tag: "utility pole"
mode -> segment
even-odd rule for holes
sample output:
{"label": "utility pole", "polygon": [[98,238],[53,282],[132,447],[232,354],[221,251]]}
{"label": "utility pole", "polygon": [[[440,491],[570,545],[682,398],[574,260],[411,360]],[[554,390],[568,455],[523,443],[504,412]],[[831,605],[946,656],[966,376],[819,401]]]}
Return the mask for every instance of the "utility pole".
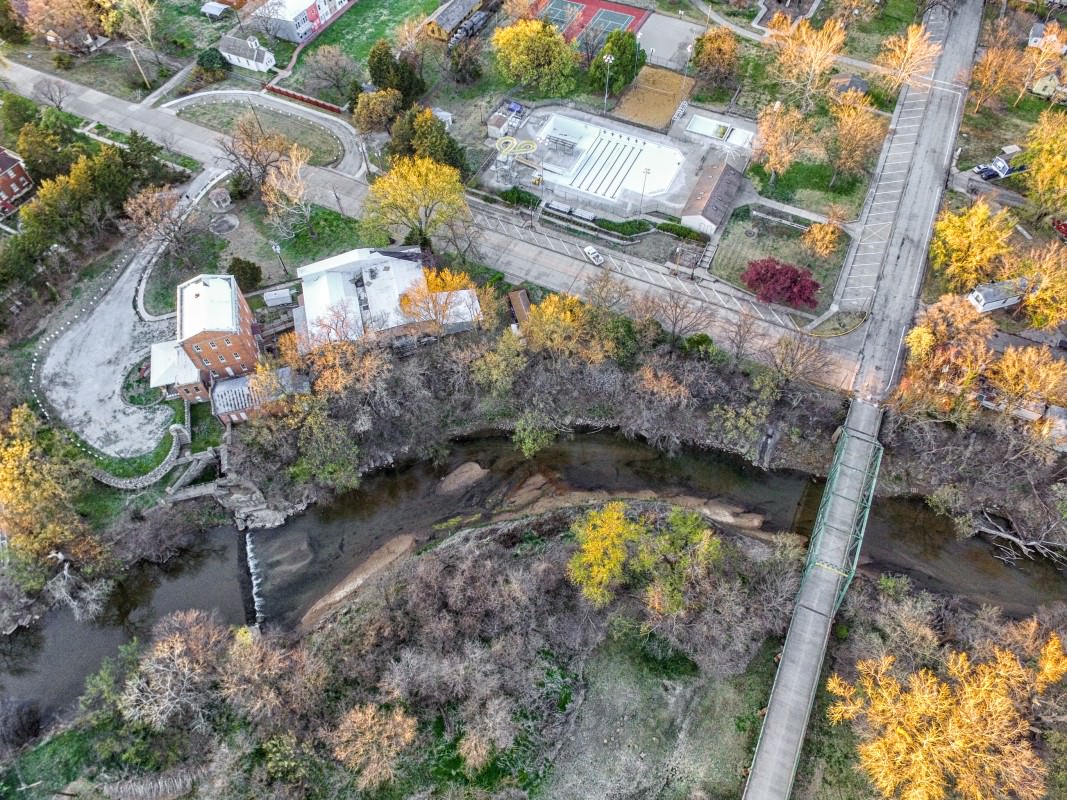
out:
{"label": "utility pole", "polygon": [[614,60],[614,56],[610,53],[603,56],[603,60],[606,65],[605,84],[603,104],[603,110],[606,115],[607,109],[608,93],[610,81],[610,67]]}
{"label": "utility pole", "polygon": [[127,42],[126,46],[130,53],[144,81],[147,89],[151,90],[151,84],[146,75],[141,65],[137,56],[132,42]]}

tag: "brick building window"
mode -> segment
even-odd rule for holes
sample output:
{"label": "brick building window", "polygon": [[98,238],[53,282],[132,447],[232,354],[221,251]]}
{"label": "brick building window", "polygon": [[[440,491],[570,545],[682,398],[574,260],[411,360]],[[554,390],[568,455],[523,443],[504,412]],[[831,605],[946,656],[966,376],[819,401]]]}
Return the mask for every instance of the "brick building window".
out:
{"label": "brick building window", "polygon": [[200,345],[196,344],[192,345],[192,350],[197,353],[200,353],[202,349]]}
{"label": "brick building window", "polygon": [[236,361],[240,361],[241,359],[241,355],[239,352],[235,352],[234,351],[233,356]]}
{"label": "brick building window", "polygon": [[212,340],[208,342],[210,348],[214,350],[215,349],[217,349],[217,345],[215,341],[213,340]]}
{"label": "brick building window", "polygon": [[230,338],[226,338],[222,341],[224,341],[225,346],[231,346],[232,343]]}
{"label": "brick building window", "polygon": [[204,358],[205,359],[202,359],[204,367],[210,367],[211,363],[210,359]]}
{"label": "brick building window", "polygon": [[222,354],[221,353],[218,355],[218,359],[220,363],[226,363],[226,357]]}

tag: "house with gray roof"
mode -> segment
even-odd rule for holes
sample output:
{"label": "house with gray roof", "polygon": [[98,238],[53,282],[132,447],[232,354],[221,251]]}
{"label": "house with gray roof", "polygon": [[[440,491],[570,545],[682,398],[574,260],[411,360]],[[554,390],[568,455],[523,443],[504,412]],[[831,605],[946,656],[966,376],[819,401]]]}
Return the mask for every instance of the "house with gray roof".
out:
{"label": "house with gray roof", "polygon": [[219,42],[218,49],[227,62],[235,66],[255,71],[266,72],[275,66],[275,58],[272,52],[261,46],[257,38],[253,36],[243,39],[232,36],[223,36]]}
{"label": "house with gray roof", "polygon": [[710,235],[716,233],[729,217],[743,182],[742,173],[724,161],[708,169],[698,180],[681,214],[681,224]]}

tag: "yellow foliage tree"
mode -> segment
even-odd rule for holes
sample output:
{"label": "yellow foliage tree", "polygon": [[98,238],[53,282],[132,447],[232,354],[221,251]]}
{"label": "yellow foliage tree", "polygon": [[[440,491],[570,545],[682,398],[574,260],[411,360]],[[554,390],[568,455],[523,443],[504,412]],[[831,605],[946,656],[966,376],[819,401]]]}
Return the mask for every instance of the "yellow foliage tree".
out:
{"label": "yellow foliage tree", "polygon": [[915,24],[909,26],[905,34],[890,36],[884,40],[876,63],[887,70],[886,80],[892,90],[896,91],[905,84],[915,85],[921,77],[931,72],[941,51],[941,46],[930,40],[928,31],[921,25]]}
{"label": "yellow foliage tree", "polygon": [[831,107],[833,125],[827,149],[834,172],[830,182],[831,187],[840,174],[851,175],[860,175],[876,155],[887,130],[887,122],[875,113],[869,98],[859,91],[851,89],[841,95]]}
{"label": "yellow foliage tree", "polygon": [[648,531],[644,525],[626,518],[627,506],[621,500],[606,504],[602,509],[589,512],[574,524],[571,529],[580,547],[568,564],[568,576],[581,590],[584,596],[596,606],[601,607],[611,602],[614,596],[614,589],[623,577],[623,569],[629,552],[628,545],[636,541]]}
{"label": "yellow foliage tree", "polygon": [[826,257],[832,254],[836,249],[840,240],[841,231],[839,226],[830,222],[824,223],[815,223],[810,226],[801,238],[801,244],[811,253],[819,257]]}
{"label": "yellow foliage tree", "polygon": [[991,366],[986,375],[990,383],[998,392],[1008,409],[1012,409],[1024,403],[1039,403],[1052,402],[1063,397],[1067,378],[1067,363],[1053,356],[1048,347],[1013,347],[1009,346]]}
{"label": "yellow foliage tree", "polygon": [[992,26],[989,43],[975,64],[972,73],[971,95],[975,101],[973,112],[977,113],[989,99],[1000,95],[1022,83],[1026,70],[1024,58],[1018,51],[1015,41],[1016,37],[1009,22],[1002,17]]}
{"label": "yellow foliage tree", "polygon": [[62,552],[66,557],[82,560],[92,559],[100,555],[101,547],[92,537],[73,506],[74,497],[81,487],[83,478],[76,465],[49,456],[41,447],[37,436],[39,427],[37,418],[27,406],[14,408],[7,423],[0,431],[0,527],[13,551],[31,562],[43,563],[52,551]]}
{"label": "yellow foliage tree", "polygon": [[1026,157],[1029,167],[1022,175],[1027,188],[1028,199],[1041,215],[1054,214],[1067,214],[1067,113],[1049,108],[1042,112],[1037,122],[1027,134],[1026,147]]}
{"label": "yellow foliage tree", "polygon": [[945,680],[926,668],[910,675],[903,684],[893,675],[893,656],[857,663],[858,680],[855,686],[834,674],[827,687],[836,698],[827,715],[835,725],[851,720],[861,740],[858,750],[861,767],[883,797],[911,800],[943,800],[949,796],[975,800],[1009,796],[1024,800],[1037,800],[1045,796],[1045,768],[1029,743],[1029,726],[1033,697],[1067,674],[1067,664],[1060,641],[1055,635],[1045,644],[1035,670],[1023,665],[1013,653],[994,647],[991,660],[974,664],[966,653],[949,653]]}
{"label": "yellow foliage tree", "polygon": [[780,101],[766,107],[759,113],[755,156],[758,161],[764,165],[770,177],[772,187],[779,176],[793,164],[805,143],[809,130],[802,113],[797,109],[784,106]]}
{"label": "yellow foliage tree", "polygon": [[424,243],[447,222],[468,216],[469,212],[458,170],[424,157],[396,159],[390,170],[371,184],[365,209],[365,220],[370,226],[380,228],[401,227],[407,230],[412,238]]}
{"label": "yellow foliage tree", "polygon": [[1054,73],[1064,63],[1063,52],[1067,45],[1067,29],[1062,28],[1058,22],[1052,21],[1046,24],[1043,36],[1037,46],[1029,46],[1024,49],[1018,94],[1012,106],[1017,106],[1029,88],[1036,82]]}
{"label": "yellow foliage tree", "polygon": [[947,209],[940,214],[934,226],[934,235],[930,248],[931,261],[934,267],[943,273],[949,287],[956,291],[968,291],[976,285],[996,276],[1001,258],[1011,252],[1010,239],[1016,222],[1011,213],[1006,208],[994,215],[984,199],[980,198],[973,205],[957,214]]}
{"label": "yellow foliage tree", "polygon": [[1027,279],[1028,290],[1023,298],[1023,307],[1032,326],[1044,329],[1054,329],[1067,321],[1067,246],[1057,242],[1050,242],[1043,247],[1030,249],[1013,267],[1013,272],[1023,275]]}
{"label": "yellow foliage tree", "polygon": [[[846,31],[837,19],[828,19],[821,28],[814,28],[807,18],[802,17],[796,24],[782,24],[781,19],[771,24],[768,41],[777,51],[776,72],[785,88],[800,99],[801,108],[805,111],[810,110],[816,96],[825,90],[831,69],[845,42]],[[781,11],[775,17],[786,17]]]}
{"label": "yellow foliage tree", "polygon": [[728,28],[721,26],[713,26],[697,39],[694,46],[693,63],[698,73],[711,82],[718,83],[728,78],[736,71],[738,59],[739,45],[737,38]]}
{"label": "yellow foliage tree", "polygon": [[453,271],[446,268],[441,270],[423,269],[424,280],[408,289],[400,298],[400,309],[405,316],[413,321],[426,324],[439,331],[450,321],[477,316],[477,299],[471,292],[475,287],[467,273]]}
{"label": "yellow foliage tree", "polygon": [[505,79],[512,84],[523,84],[534,88],[543,95],[558,96],[567,94],[575,86],[575,74],[578,57],[574,48],[567,43],[559,29],[541,19],[518,19],[514,24],[498,28],[492,33],[491,42],[495,56],[497,68]]}
{"label": "yellow foliage tree", "polygon": [[568,359],[579,358],[592,363],[599,363],[610,354],[612,344],[599,338],[593,328],[587,307],[577,298],[571,295],[553,295],[544,298],[542,302],[531,308],[528,318],[523,322],[523,332],[532,351],[547,353],[557,359]]}

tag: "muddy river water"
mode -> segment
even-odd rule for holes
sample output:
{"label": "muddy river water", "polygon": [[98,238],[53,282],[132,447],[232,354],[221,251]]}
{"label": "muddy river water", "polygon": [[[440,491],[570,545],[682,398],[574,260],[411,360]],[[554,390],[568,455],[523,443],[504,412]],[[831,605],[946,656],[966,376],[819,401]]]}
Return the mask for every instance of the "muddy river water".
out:
{"label": "muddy river water", "polygon": [[[674,458],[610,434],[593,434],[563,442],[529,462],[522,459],[506,439],[480,439],[456,444],[445,464],[418,463],[369,476],[360,489],[327,506],[315,508],[278,529],[254,532],[247,538],[229,527],[212,530],[192,549],[166,567],[140,565],[121,581],[100,621],[78,624],[67,611],[53,610],[35,628],[0,638],[0,695],[37,699],[45,710],[58,713],[76,700],[87,676],[132,637],[145,638],[156,620],[172,611],[189,608],[213,609],[229,624],[254,621],[257,610],[267,624],[292,626],[309,606],[389,538],[402,533],[426,533],[448,521],[484,510],[537,471],[575,490],[639,491],[696,495],[726,500],[765,515],[765,529],[810,533],[821,495],[822,484],[800,473],[765,473],[724,454],[688,451]],[[919,585],[976,603],[998,604],[1011,614],[1024,615],[1046,601],[1067,600],[1067,580],[1048,564],[1027,562],[1012,568],[994,558],[989,547],[979,539],[956,540],[949,524],[917,500],[890,499],[874,503],[862,551],[866,569],[909,573]],[[476,461],[490,473],[461,495],[444,496],[437,492],[439,478],[466,461]],[[254,601],[248,561],[257,573]]]}

